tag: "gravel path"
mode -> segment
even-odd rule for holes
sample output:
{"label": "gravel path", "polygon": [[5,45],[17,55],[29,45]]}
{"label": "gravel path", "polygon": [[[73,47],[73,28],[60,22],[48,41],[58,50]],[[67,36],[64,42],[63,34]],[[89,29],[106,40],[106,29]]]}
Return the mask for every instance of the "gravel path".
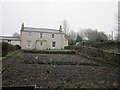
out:
{"label": "gravel path", "polygon": [[[72,55],[66,54],[65,55],[61,54],[37,54],[23,53],[21,52],[3,61],[3,68],[9,60],[14,60],[16,61],[12,63],[10,67],[9,67],[3,72],[2,76],[2,80],[3,86],[32,86],[36,85],[38,87],[45,87],[57,88],[61,87],[68,88],[109,88],[118,87],[118,69],[117,67],[102,63],[102,62],[97,61],[85,58],[85,57],[79,55],[73,54]],[[77,63],[72,65],[71,64],[67,64],[68,62],[71,63]],[[47,64],[47,62],[53,62],[53,63]],[[55,62],[57,62],[57,64],[53,64]],[[64,64],[58,64],[62,62]],[[42,62],[45,64],[40,63],[38,62]]]}

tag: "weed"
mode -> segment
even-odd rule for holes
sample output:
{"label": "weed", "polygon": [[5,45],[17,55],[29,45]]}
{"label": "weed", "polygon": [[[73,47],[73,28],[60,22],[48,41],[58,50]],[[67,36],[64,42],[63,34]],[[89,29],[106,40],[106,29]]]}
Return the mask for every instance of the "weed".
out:
{"label": "weed", "polygon": [[39,57],[37,56],[36,55],[35,60],[38,60]]}

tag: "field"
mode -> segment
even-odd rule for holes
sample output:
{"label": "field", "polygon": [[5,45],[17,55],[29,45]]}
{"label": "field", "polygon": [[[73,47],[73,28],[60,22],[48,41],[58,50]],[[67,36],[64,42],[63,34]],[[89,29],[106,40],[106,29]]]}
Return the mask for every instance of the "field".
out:
{"label": "field", "polygon": [[36,54],[19,52],[11,57],[2,60],[3,66],[2,68],[6,68],[4,67],[8,66],[8,63],[11,63],[4,71],[2,74],[2,83],[4,87],[8,87],[13,86],[13,87],[20,86],[35,86],[35,85],[40,88],[117,88],[118,86],[118,68],[114,66],[109,65],[98,61],[92,60],[76,54]]}

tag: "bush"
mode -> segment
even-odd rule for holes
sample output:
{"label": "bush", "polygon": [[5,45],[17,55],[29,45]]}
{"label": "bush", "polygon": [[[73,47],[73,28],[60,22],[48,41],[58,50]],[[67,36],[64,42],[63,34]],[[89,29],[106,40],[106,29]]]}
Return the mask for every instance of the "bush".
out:
{"label": "bush", "polygon": [[1,43],[2,47],[2,57],[6,56],[9,50],[9,48],[8,50],[9,44],[5,42],[3,42]]}
{"label": "bush", "polygon": [[4,57],[9,53],[7,52],[18,50],[22,48],[18,45],[12,45],[6,42],[1,42],[0,45],[2,48],[1,52],[2,50],[2,57]]}
{"label": "bush", "polygon": [[32,50],[23,50],[24,53],[36,53],[49,54],[75,54],[75,51],[52,51],[42,50],[38,51]]}
{"label": "bush", "polygon": [[64,49],[68,49],[68,46],[64,46]]}
{"label": "bush", "polygon": [[16,49],[16,47],[14,45],[8,44],[8,51],[15,51]]}

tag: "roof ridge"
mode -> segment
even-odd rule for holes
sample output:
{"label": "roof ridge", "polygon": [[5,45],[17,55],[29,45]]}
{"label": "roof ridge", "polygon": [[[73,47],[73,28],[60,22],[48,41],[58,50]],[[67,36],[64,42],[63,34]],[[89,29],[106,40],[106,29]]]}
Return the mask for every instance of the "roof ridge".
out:
{"label": "roof ridge", "polygon": [[18,38],[20,37],[8,36],[0,36],[1,37],[13,38]]}
{"label": "roof ridge", "polygon": [[54,29],[45,28],[41,28],[29,27],[23,27],[26,28],[37,29],[49,30],[60,31],[56,29]]}

